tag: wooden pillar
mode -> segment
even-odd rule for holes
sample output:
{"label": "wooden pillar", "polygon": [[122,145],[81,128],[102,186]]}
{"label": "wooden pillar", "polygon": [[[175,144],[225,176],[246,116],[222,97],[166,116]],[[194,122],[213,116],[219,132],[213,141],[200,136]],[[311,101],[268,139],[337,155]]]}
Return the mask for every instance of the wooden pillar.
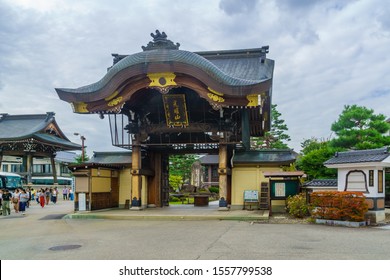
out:
{"label": "wooden pillar", "polygon": [[219,148],[219,166],[218,170],[219,176],[219,194],[220,198],[219,203],[219,210],[227,210],[227,158],[227,145],[222,143],[220,143]]}
{"label": "wooden pillar", "polygon": [[[3,153],[0,153],[0,166],[1,168],[3,157]],[[2,171],[1,169],[0,172]]]}
{"label": "wooden pillar", "polygon": [[134,210],[139,210],[141,207],[141,197],[142,177],[140,173],[141,167],[141,147],[137,138],[133,141],[132,148],[132,165],[131,172],[132,176],[131,207]]}
{"label": "wooden pillar", "polygon": [[33,171],[32,173],[33,165],[33,155],[30,153],[28,153],[27,156],[27,184],[32,184],[32,177]]}
{"label": "wooden pillar", "polygon": [[244,147],[246,150],[250,150],[250,135],[249,116],[249,112],[247,108],[241,110],[242,114],[241,115],[241,119],[242,139],[242,143]]}
{"label": "wooden pillar", "polygon": [[56,169],[55,160],[55,155],[52,155],[50,159],[51,161],[52,170],[53,178],[53,184],[58,185],[58,181]]}

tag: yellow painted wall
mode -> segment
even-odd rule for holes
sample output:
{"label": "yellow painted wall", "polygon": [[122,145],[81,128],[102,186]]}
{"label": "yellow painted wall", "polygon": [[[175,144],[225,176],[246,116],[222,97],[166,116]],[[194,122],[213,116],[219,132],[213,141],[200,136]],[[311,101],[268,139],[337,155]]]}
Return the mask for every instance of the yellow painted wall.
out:
{"label": "yellow painted wall", "polygon": [[231,209],[242,209],[244,204],[243,197],[244,191],[249,190],[255,190],[260,191],[260,187],[262,182],[269,182],[269,179],[264,177],[263,172],[273,172],[283,170],[279,167],[272,167],[250,166],[235,166],[232,170],[232,186]]}
{"label": "yellow painted wall", "polygon": [[93,178],[94,177],[111,177],[111,170],[104,169],[100,168],[95,168],[91,170]]}
{"label": "yellow painted wall", "polygon": [[130,200],[130,205],[131,203],[131,183],[132,185],[131,179],[130,168],[126,168],[128,169],[120,170],[119,177],[119,205],[125,205],[126,200]]}

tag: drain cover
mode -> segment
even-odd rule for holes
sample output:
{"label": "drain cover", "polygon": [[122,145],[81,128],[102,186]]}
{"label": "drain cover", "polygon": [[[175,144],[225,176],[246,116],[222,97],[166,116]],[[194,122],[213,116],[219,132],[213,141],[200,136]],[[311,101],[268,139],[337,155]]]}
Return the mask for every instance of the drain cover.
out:
{"label": "drain cover", "polygon": [[62,245],[60,246],[55,246],[48,249],[54,251],[69,250],[76,249],[81,247],[81,245]]}

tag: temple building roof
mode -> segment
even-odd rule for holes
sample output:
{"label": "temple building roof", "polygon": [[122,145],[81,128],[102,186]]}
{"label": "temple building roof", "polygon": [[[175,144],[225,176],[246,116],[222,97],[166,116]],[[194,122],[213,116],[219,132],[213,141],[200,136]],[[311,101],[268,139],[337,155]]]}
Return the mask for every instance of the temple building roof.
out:
{"label": "temple building roof", "polygon": [[337,152],[334,157],[324,162],[324,165],[349,164],[352,163],[358,163],[377,162],[381,162],[390,157],[390,155],[388,147],[378,148],[380,149],[357,150],[341,152]]}
{"label": "temple building roof", "polygon": [[61,130],[55,120],[53,111],[46,114],[22,115],[14,115],[4,114],[0,115],[0,147],[3,152],[15,152],[19,151],[22,152],[30,149],[35,151],[39,150],[42,152],[68,150],[80,150],[81,146],[70,141]]}
{"label": "temple building roof", "polygon": [[289,149],[274,149],[272,150],[257,150],[242,152],[238,152],[234,155],[233,160],[233,164],[247,164],[260,163],[258,164],[264,163],[269,164],[288,165],[296,161],[296,153]]}
{"label": "temple building roof", "polygon": [[274,61],[267,58],[268,46],[251,49],[194,52],[179,50],[179,44],[174,45],[171,41],[166,39],[166,35],[156,31],[156,35],[151,34],[155,41],[149,43],[147,47],[143,47],[143,52],[127,55],[114,54],[114,65],[110,67],[105,76],[95,83],[76,88],[56,88],[56,91],[61,99],[71,103],[75,112],[80,113],[118,112],[125,102],[129,100],[134,92],[143,88],[159,88],[185,86],[193,89],[205,99],[222,106],[243,106],[254,107],[263,105],[266,100],[270,98],[274,65]]}
{"label": "temple building roof", "polygon": [[267,58],[268,45],[260,48],[214,51],[191,52],[179,49],[180,44],[168,40],[166,34],[157,30],[155,34],[151,34],[153,41],[142,47],[142,52],[127,55],[113,54],[113,64],[102,78],[94,83],[76,88],[55,88],[60,99],[70,103],[75,113],[88,114],[99,114],[102,119],[107,115],[110,122],[110,130],[113,145],[131,150],[132,140],[138,141],[149,148],[156,150],[164,150],[168,147],[173,150],[207,152],[216,147],[204,144],[215,144],[221,141],[233,147],[250,149],[250,136],[260,137],[271,128],[271,107],[274,61]]}

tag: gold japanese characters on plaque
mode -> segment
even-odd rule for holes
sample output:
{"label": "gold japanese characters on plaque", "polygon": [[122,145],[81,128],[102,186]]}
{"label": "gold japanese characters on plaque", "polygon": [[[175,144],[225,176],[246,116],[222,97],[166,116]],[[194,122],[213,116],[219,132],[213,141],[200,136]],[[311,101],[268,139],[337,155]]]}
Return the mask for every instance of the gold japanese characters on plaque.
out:
{"label": "gold japanese characters on plaque", "polygon": [[185,96],[184,94],[166,94],[162,96],[163,98],[165,113],[167,126],[172,127],[186,127],[189,125],[188,122],[188,117],[186,105]]}

